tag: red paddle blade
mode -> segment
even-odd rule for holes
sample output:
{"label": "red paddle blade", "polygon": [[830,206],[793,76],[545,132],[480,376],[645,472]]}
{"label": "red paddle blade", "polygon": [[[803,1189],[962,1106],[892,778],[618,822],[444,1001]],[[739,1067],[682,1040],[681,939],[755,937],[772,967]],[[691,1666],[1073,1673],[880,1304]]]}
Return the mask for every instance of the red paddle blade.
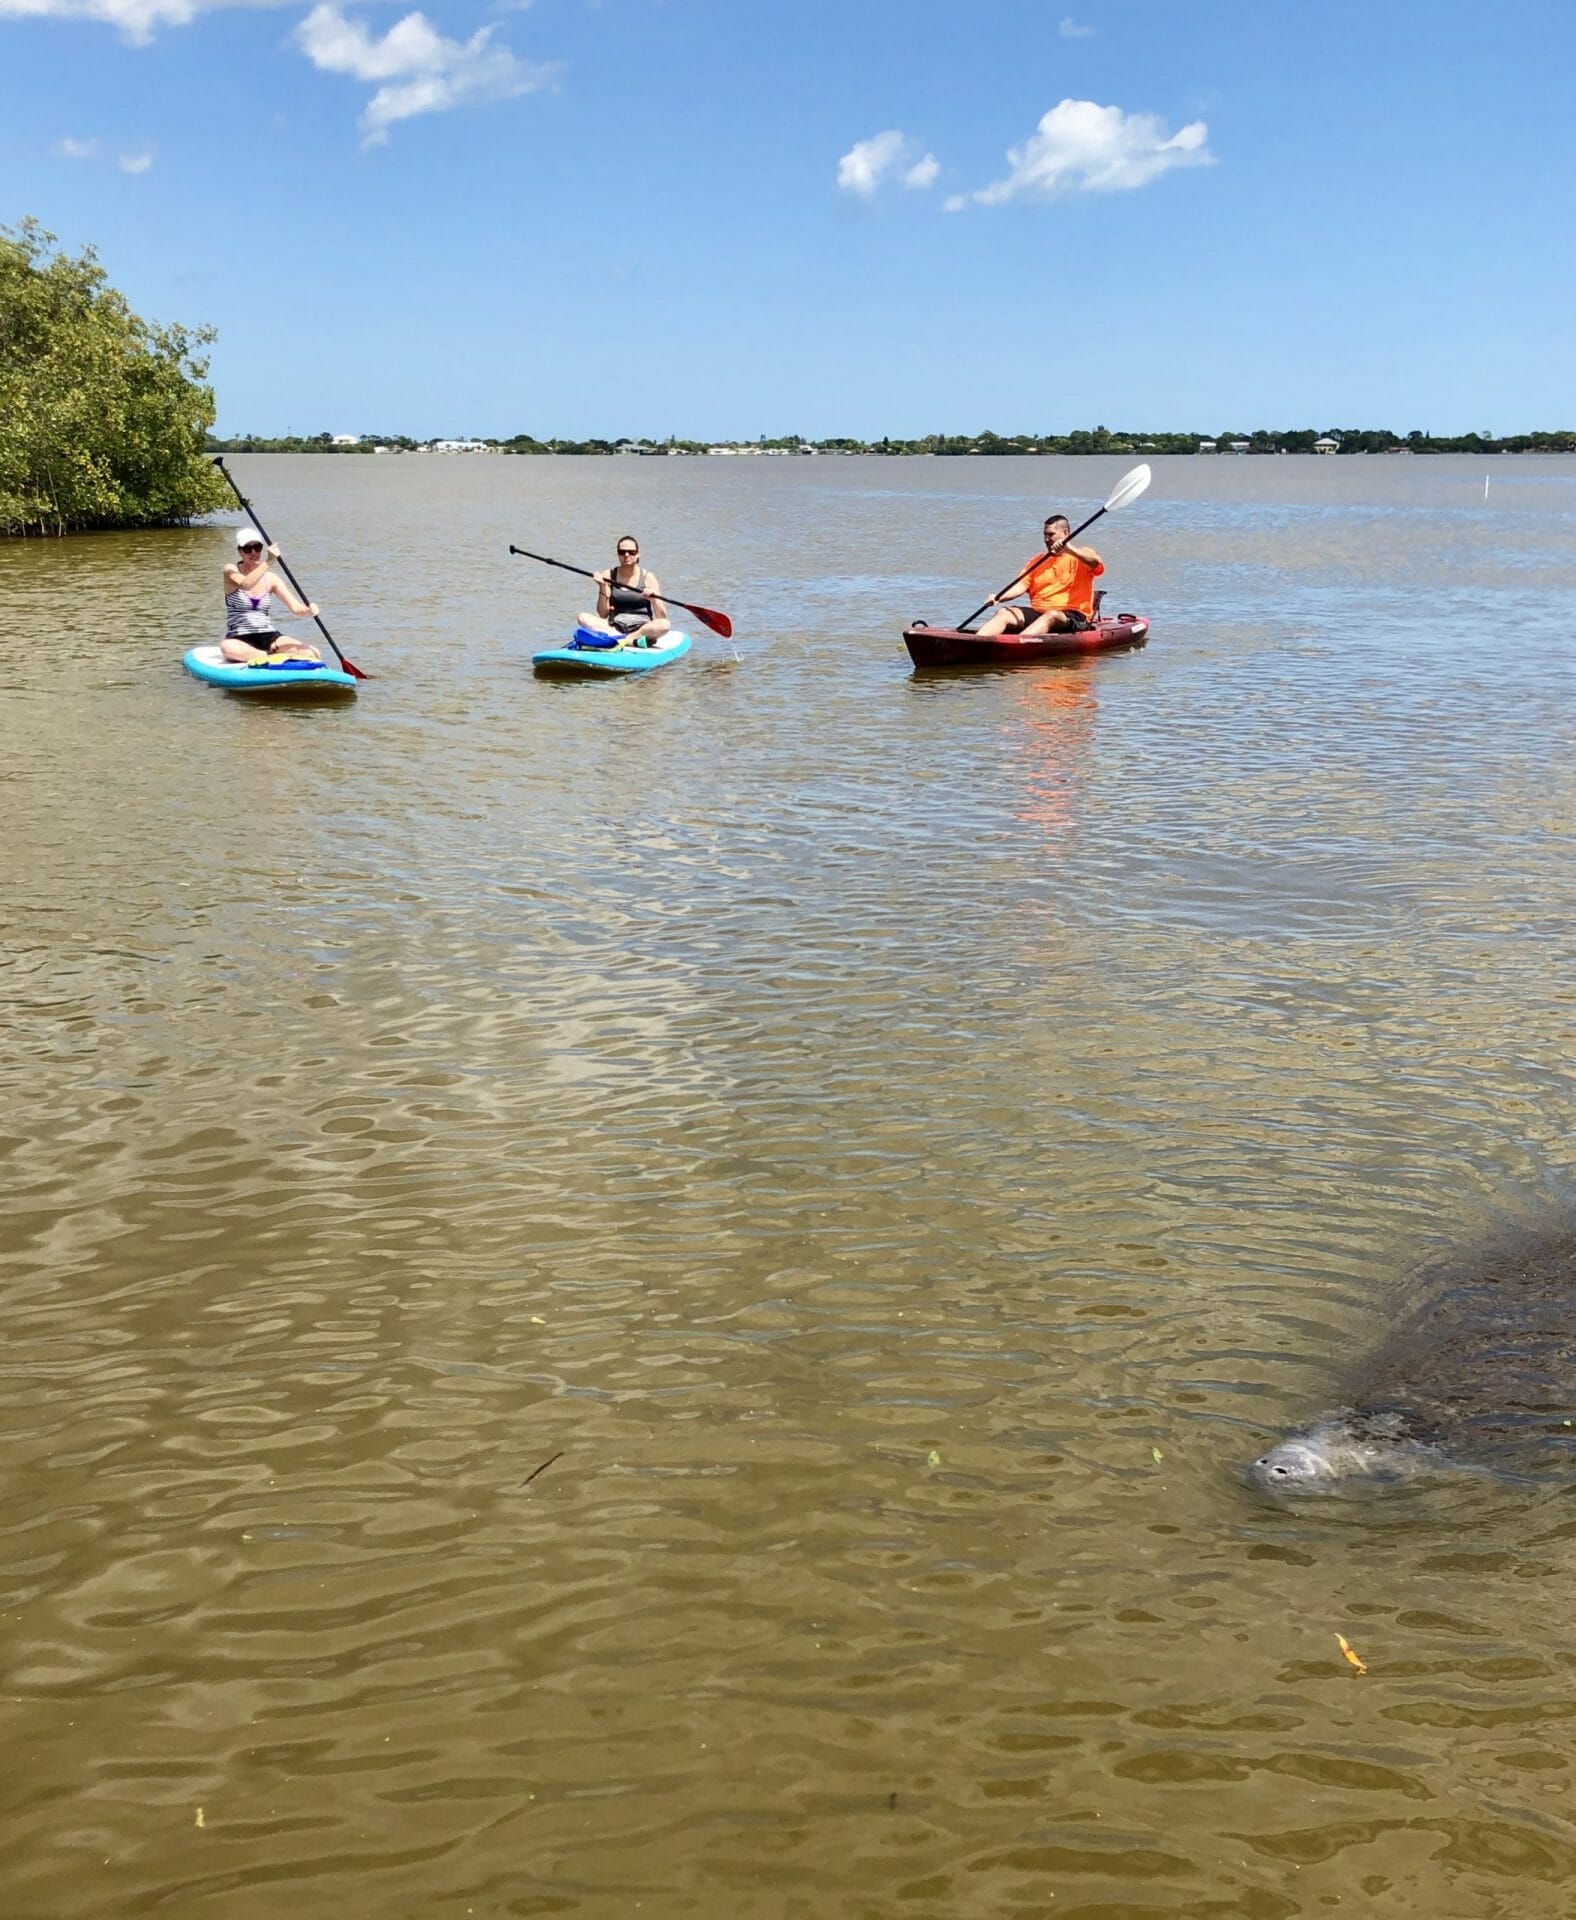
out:
{"label": "red paddle blade", "polygon": [[712,631],[724,638],[731,638],[733,634],[733,625],[728,616],[722,612],[689,603],[681,603]]}
{"label": "red paddle blade", "polygon": [[357,680],[366,680],[372,677],[347,658],[341,656],[341,664],[344,670]]}

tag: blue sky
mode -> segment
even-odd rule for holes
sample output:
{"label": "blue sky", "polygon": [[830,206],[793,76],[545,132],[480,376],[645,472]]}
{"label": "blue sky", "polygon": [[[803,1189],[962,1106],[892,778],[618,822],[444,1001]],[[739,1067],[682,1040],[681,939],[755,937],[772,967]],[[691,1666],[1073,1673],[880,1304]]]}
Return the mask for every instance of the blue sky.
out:
{"label": "blue sky", "polygon": [[701,435],[1053,431],[1098,424],[1214,430],[1368,424],[1443,432],[1576,426],[1572,209],[1576,201],[1576,4],[1536,0],[1116,0],[425,0],[420,10],[379,0],[0,0],[0,221],[33,213],[70,244],[96,243],[113,280],[149,317],[215,324],[220,431]]}

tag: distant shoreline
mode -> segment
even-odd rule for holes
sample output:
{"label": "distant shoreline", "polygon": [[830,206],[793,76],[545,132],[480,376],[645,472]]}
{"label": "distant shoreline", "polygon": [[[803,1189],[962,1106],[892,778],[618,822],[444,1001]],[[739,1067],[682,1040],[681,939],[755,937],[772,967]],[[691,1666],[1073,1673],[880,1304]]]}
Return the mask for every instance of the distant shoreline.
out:
{"label": "distant shoreline", "polygon": [[857,455],[892,457],[977,456],[1142,456],[1150,454],[1226,458],[1289,454],[1337,457],[1364,454],[1576,454],[1576,430],[1543,430],[1501,437],[1479,434],[1439,437],[1416,431],[1403,436],[1382,429],[1259,431],[1246,435],[1118,434],[1100,428],[1058,436],[941,435],[871,441],[839,438],[811,441],[795,436],[744,441],[540,440],[530,437],[417,440],[399,435],[238,436],[228,439],[208,438],[209,453],[283,453],[452,456],[485,453],[537,456],[571,455],[625,457],[831,457]]}

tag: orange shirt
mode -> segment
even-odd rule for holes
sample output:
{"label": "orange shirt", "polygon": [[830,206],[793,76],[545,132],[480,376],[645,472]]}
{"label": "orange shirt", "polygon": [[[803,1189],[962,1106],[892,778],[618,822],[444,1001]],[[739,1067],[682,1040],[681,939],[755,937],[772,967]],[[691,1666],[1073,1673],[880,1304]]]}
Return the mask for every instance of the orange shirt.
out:
{"label": "orange shirt", "polygon": [[1090,618],[1093,613],[1094,580],[1105,571],[1102,562],[1092,567],[1065,550],[1053,556],[1042,553],[1029,564],[1023,586],[1035,611],[1043,612],[1056,608],[1071,608]]}

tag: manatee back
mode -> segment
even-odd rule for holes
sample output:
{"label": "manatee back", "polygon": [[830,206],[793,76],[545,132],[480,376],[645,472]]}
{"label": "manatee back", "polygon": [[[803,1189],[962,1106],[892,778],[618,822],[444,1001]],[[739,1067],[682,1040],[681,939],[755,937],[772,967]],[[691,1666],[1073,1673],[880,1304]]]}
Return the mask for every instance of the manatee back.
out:
{"label": "manatee back", "polygon": [[1465,1458],[1495,1456],[1508,1464],[1549,1465],[1549,1445],[1576,1449],[1576,1399],[1576,1222],[1507,1237],[1469,1261],[1436,1261],[1415,1278],[1412,1304],[1395,1328],[1350,1378],[1350,1404],[1360,1411],[1396,1413],[1406,1421],[1413,1434]]}

